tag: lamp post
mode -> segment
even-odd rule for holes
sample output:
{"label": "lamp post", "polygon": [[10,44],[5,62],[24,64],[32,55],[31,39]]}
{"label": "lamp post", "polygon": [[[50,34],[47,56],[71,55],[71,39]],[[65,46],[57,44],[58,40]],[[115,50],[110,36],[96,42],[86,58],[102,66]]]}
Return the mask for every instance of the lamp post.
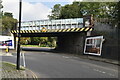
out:
{"label": "lamp post", "polygon": [[20,70],[20,35],[21,37],[20,32],[21,22],[21,18],[22,6],[22,0],[20,0],[19,3],[19,23],[18,36],[18,40],[17,53],[17,61],[16,65],[17,63],[16,69],[19,70]]}

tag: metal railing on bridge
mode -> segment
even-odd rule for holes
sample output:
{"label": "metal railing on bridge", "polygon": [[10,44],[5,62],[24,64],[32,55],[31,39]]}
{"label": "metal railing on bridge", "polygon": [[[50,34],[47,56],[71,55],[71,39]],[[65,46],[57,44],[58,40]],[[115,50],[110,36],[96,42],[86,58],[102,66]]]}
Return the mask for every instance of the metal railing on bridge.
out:
{"label": "metal railing on bridge", "polygon": [[53,20],[44,20],[30,21],[22,22],[21,25],[21,30],[39,30],[43,29],[44,26],[46,29],[62,29],[75,28],[82,28],[83,26],[83,18],[77,18],[75,19],[67,19]]}
{"label": "metal railing on bridge", "polygon": [[[87,31],[92,31],[92,28],[90,27],[91,25],[91,17],[87,17],[89,18],[80,18],[68,19],[64,19],[50,20],[41,20],[29,21],[25,21],[21,23],[21,29],[20,33],[34,33],[49,32],[72,32]],[[12,30],[11,33],[18,33],[18,30]]]}

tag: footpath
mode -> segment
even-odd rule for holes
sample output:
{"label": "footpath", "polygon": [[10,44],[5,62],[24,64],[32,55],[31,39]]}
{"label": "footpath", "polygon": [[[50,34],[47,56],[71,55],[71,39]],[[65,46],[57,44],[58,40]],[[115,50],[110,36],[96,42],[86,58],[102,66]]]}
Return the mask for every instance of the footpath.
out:
{"label": "footpath", "polygon": [[[24,80],[28,79],[26,80],[32,79],[33,80],[37,80],[37,76],[30,70],[26,68],[25,68],[22,66],[20,66],[20,70],[17,70],[16,68],[16,64],[10,63],[11,62],[0,61],[0,75],[2,79],[3,80],[12,80],[17,79]],[[8,53],[0,52],[0,56],[2,60],[2,56],[12,56],[12,53]]]}
{"label": "footpath", "polygon": [[15,64],[10,63],[6,62],[1,62],[2,64],[2,75],[1,75],[3,80],[5,79],[9,80],[10,79],[16,78],[19,79],[17,78],[22,79],[30,79],[30,78],[34,80],[37,80],[37,77],[31,70],[27,69],[23,68],[25,67],[21,67],[20,70],[17,70]]}

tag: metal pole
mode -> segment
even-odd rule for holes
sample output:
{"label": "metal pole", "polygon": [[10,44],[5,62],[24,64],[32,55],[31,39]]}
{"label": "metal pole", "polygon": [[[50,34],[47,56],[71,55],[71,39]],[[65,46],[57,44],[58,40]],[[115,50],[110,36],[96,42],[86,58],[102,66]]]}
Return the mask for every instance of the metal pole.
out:
{"label": "metal pole", "polygon": [[18,40],[17,53],[17,67],[16,65],[17,70],[20,70],[20,33],[21,21],[21,16],[22,4],[22,0],[20,0],[19,5],[19,28],[18,32],[19,30],[18,35]]}

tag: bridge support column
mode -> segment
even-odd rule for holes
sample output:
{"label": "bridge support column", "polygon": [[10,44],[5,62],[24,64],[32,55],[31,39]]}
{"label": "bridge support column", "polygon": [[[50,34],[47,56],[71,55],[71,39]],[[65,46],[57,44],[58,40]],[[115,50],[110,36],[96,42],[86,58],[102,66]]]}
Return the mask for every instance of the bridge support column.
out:
{"label": "bridge support column", "polygon": [[17,35],[15,34],[13,34],[14,40],[14,48],[16,51],[17,46],[16,43],[17,45],[16,39]]}
{"label": "bridge support column", "polygon": [[83,32],[81,33],[77,33],[66,35],[59,36],[58,39],[56,50],[63,51],[61,52],[66,52],[76,54],[83,54],[84,47],[85,41],[85,40],[87,33]]}

